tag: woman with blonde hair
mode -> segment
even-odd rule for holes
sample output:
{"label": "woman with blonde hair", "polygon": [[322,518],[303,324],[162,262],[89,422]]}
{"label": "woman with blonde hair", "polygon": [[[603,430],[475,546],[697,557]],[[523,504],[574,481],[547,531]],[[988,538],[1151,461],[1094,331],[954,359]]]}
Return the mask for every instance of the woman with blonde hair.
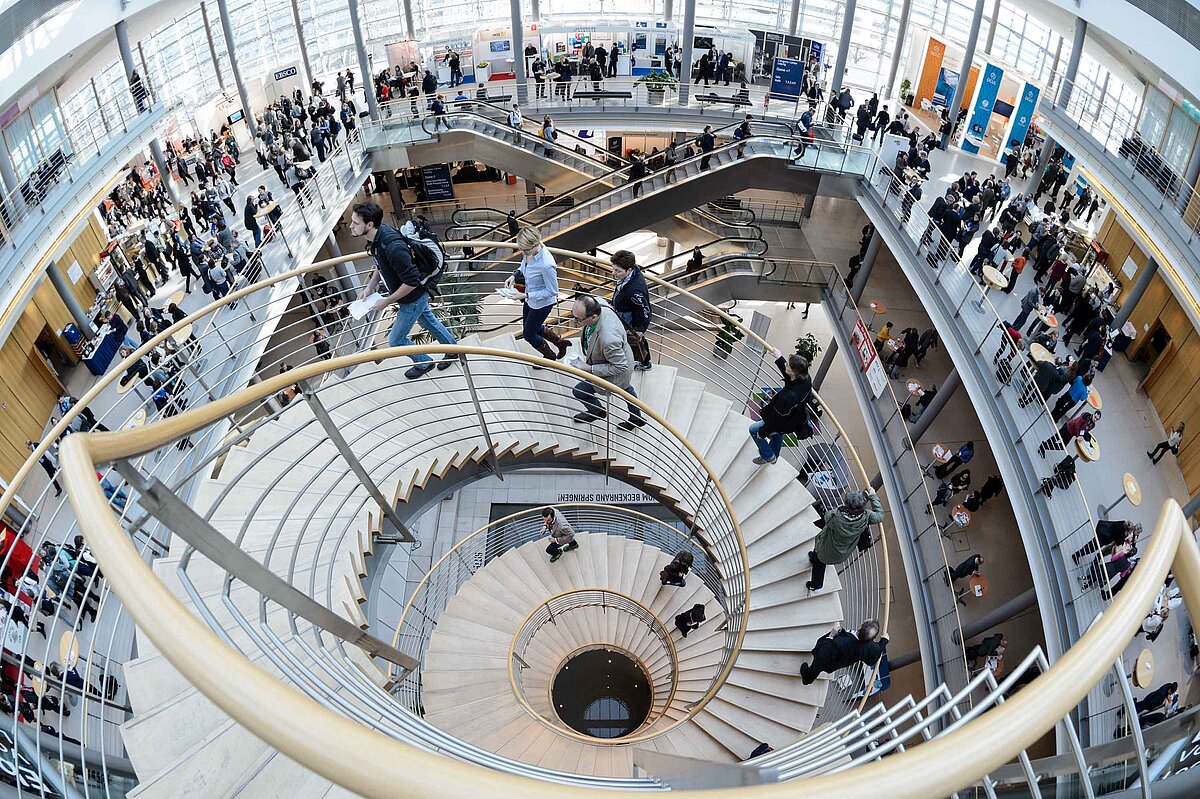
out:
{"label": "woman with blonde hair", "polygon": [[[520,268],[504,283],[510,290],[519,284],[524,284],[524,291],[518,291],[512,296],[523,301],[522,316],[522,333],[524,340],[549,360],[561,360],[566,353],[568,345],[560,336],[545,327],[545,322],[558,300],[559,290],[555,259],[542,242],[540,233],[535,228],[523,227],[516,233],[515,242],[523,254]],[[551,346],[557,347],[557,353]]]}

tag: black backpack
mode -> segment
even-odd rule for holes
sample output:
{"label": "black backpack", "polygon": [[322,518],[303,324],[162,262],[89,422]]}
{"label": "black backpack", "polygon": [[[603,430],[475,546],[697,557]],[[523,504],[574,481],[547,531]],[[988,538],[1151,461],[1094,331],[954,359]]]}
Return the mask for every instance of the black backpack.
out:
{"label": "black backpack", "polygon": [[429,230],[428,225],[414,221],[416,237],[407,236],[401,231],[396,231],[408,246],[412,260],[421,278],[420,284],[432,295],[436,294],[436,287],[444,270],[446,259],[445,251],[437,237]]}

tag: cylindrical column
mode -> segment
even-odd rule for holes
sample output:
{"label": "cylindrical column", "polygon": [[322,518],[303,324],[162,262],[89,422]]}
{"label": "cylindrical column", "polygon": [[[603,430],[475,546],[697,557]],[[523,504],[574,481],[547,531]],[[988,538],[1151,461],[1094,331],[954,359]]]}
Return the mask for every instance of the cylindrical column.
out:
{"label": "cylindrical column", "polygon": [[843,82],[844,72],[847,61],[856,7],[856,0],[846,0],[839,41],[838,50],[829,87],[829,94],[831,99],[835,92],[839,91]]}
{"label": "cylindrical column", "polygon": [[[146,103],[146,98],[139,98],[134,91],[130,79],[137,70],[129,40],[126,23],[122,18],[115,26],[115,34],[126,80],[126,85],[134,100],[136,108],[140,109]],[[148,81],[148,76],[142,75],[143,84]]]}
{"label": "cylindrical column", "polygon": [[[673,17],[673,0],[664,0],[664,20],[668,22],[672,21]],[[534,6],[534,19],[539,19],[539,13],[537,9],[537,0],[533,0]]]}
{"label": "cylindrical column", "polygon": [[1196,496],[1191,498],[1182,510],[1186,518],[1190,521],[1191,517],[1200,511],[1200,493]]}
{"label": "cylindrical column", "polygon": [[811,218],[817,197],[815,192],[804,197],[803,212],[803,218]]}
{"label": "cylindrical column", "polygon": [[[533,20],[540,20],[540,4],[539,0],[531,0],[531,16]],[[667,14],[666,19],[670,19],[670,0],[667,0]]]}
{"label": "cylindrical column", "polygon": [[234,80],[243,109],[245,120],[253,137],[257,138],[258,131],[253,110],[250,104],[244,81],[241,74],[236,55],[233,31],[228,9],[228,0],[217,0],[218,9],[230,64]]}
{"label": "cylindrical column", "polygon": [[375,94],[374,77],[371,71],[370,63],[364,39],[362,23],[358,0],[348,0],[348,6],[351,24],[363,87],[367,102],[370,118],[377,121],[380,117],[378,105]]}
{"label": "cylindrical column", "polygon": [[200,6],[202,15],[204,30],[214,70],[221,93],[226,95],[227,91],[212,35],[211,26],[207,11],[207,4],[201,1]]}
{"label": "cylindrical column", "polygon": [[158,138],[150,140],[150,149],[153,162],[157,170],[168,197],[173,204],[180,205],[181,201],[173,184],[172,176],[165,159],[163,148]]}
{"label": "cylindrical column", "polygon": [[913,443],[917,444],[952,396],[961,385],[961,378],[956,368],[952,368],[950,372],[943,381],[934,398],[910,431],[909,436]]}
{"label": "cylindrical column", "polygon": [[1057,72],[1060,61],[1064,38],[1060,36],[1056,45],[1055,51],[1050,70],[1051,79],[1052,81],[1057,74]]}
{"label": "cylindrical column", "polygon": [[1151,258],[1140,272],[1129,293],[1124,300],[1110,327],[1114,330],[1118,330],[1125,325],[1137,304],[1144,295],[1151,281],[1159,268],[1157,261]]}
{"label": "cylindrical column", "polygon": [[291,0],[291,7],[294,26],[296,31],[297,41],[302,63],[306,78],[306,84],[310,86],[315,77],[312,69],[299,10],[299,0]]}
{"label": "cylindrical column", "polygon": [[985,0],[976,0],[972,21],[957,84],[948,110],[950,123],[950,128],[948,132],[942,135],[939,147],[944,150],[948,145],[960,107],[963,103],[971,67],[974,58],[982,21]]}
{"label": "cylindrical column", "polygon": [[872,235],[850,291],[851,296],[856,304],[861,298],[882,244],[881,234],[876,229]]}
{"label": "cylindrical column", "polygon": [[679,83],[679,103],[685,107],[688,103],[690,90],[693,58],[693,46],[696,10],[696,0],[684,0],[684,16],[682,28],[682,47]]}
{"label": "cylindrical column", "polygon": [[1021,594],[1011,599],[980,617],[962,625],[960,638],[959,630],[952,631],[952,639],[957,643],[968,640],[996,626],[1006,622],[1037,604],[1036,591],[1031,588]]}
{"label": "cylindrical column", "polygon": [[[334,267],[343,291],[349,293],[359,291],[360,285],[354,261],[337,263]],[[342,252],[334,234],[330,232],[327,239],[327,244],[331,257],[336,259],[342,257]]]}
{"label": "cylindrical column", "polygon": [[798,28],[801,0],[792,0],[789,19],[788,31],[789,35],[796,35]]}
{"label": "cylindrical column", "polygon": [[828,372],[832,365],[838,351],[838,346],[837,339],[831,339],[823,357],[812,379],[812,388],[819,391]]}
{"label": "cylindrical column", "polygon": [[0,135],[0,176],[5,186],[6,192],[11,193],[14,198],[20,198],[20,194],[17,191],[20,181],[13,167],[10,154],[9,154],[6,143]]}
{"label": "cylindrical column", "polygon": [[1076,20],[1072,48],[1056,103],[1060,106],[1064,107],[1068,105],[1072,93],[1073,83],[1076,79],[1086,39],[1087,23],[1083,18],[1077,16]]}
{"label": "cylindrical column", "polygon": [[527,101],[527,78],[526,74],[523,38],[523,23],[521,13],[521,0],[510,0],[511,32],[514,63],[514,70],[516,82],[516,99],[519,104]]}
{"label": "cylindrical column", "polygon": [[48,266],[48,275],[53,286],[82,333],[89,338],[95,337],[97,332],[75,295],[69,282],[55,261],[49,261]]}
{"label": "cylindrical column", "polygon": [[985,46],[985,53],[990,54],[993,48],[996,33],[998,25],[998,16],[1000,12],[1001,0],[995,0],[992,10],[989,31]]}
{"label": "cylindrical column", "polygon": [[886,87],[886,97],[894,96],[899,65],[903,52],[911,10],[912,0],[903,0],[902,8],[897,30],[897,37],[889,69],[889,75]]}
{"label": "cylindrical column", "polygon": [[[403,0],[402,4],[406,27],[407,37],[410,41],[416,39],[415,32],[415,25],[412,7],[411,0]],[[364,79],[364,86],[370,85]]]}

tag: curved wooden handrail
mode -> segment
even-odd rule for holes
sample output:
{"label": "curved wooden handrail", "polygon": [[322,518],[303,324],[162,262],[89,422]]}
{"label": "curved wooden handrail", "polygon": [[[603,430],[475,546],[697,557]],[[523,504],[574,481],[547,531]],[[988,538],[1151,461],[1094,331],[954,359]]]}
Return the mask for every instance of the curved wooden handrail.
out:
{"label": "curved wooden handrail", "polygon": [[[508,672],[513,695],[526,712],[545,727],[555,733],[587,745],[612,746],[627,746],[655,738],[676,727],[684,721],[692,717],[693,712],[689,712],[683,717],[662,730],[651,733],[632,734],[618,738],[606,739],[592,737],[555,725],[532,708],[525,698],[523,689],[518,685],[513,663],[518,637],[539,610],[555,600],[578,593],[607,593],[619,597],[644,611],[664,633],[674,668],[670,692],[664,705],[664,712],[658,718],[665,718],[665,709],[670,707],[677,691],[678,679],[678,654],[668,629],[651,609],[624,593],[608,588],[576,588],[553,595],[538,603],[526,616],[518,626],[509,645],[508,656]],[[650,684],[653,692],[653,680]],[[650,678],[649,669],[646,677]]]}

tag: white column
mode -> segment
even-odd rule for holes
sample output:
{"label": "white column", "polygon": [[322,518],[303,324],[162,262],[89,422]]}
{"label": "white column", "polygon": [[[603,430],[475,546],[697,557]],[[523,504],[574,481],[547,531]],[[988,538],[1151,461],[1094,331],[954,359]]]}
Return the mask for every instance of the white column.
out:
{"label": "white column", "polygon": [[366,97],[370,118],[377,121],[380,117],[378,105],[375,94],[374,79],[371,69],[363,33],[362,23],[358,0],[348,0],[348,5],[351,24],[359,65],[359,70],[362,76],[363,89]]}
{"label": "white column", "polygon": [[527,99],[527,78],[526,74],[523,38],[523,22],[521,14],[521,0],[510,0],[511,30],[513,56],[514,60],[514,70],[516,82],[516,101],[523,104]]}
{"label": "white column", "polygon": [[695,26],[696,0],[684,0],[684,16],[682,30],[682,49],[679,82],[679,104],[687,106],[690,91],[693,56],[693,45]]}
{"label": "white column", "polygon": [[976,0],[976,3],[965,51],[964,58],[959,73],[959,79],[949,108],[950,132],[943,135],[939,147],[944,150],[947,146],[953,127],[963,101],[970,72],[976,49],[982,21],[984,0]]}
{"label": "white column", "polygon": [[846,0],[840,35],[837,55],[829,87],[830,100],[843,84],[844,72],[847,61],[856,7],[856,0]]}
{"label": "white column", "polygon": [[217,0],[218,10],[232,72],[244,114],[245,120],[253,136],[257,139],[258,131],[254,113],[249,101],[249,97],[239,68],[236,53],[233,32],[228,9],[228,0]]}
{"label": "white column", "polygon": [[897,36],[889,70],[889,75],[886,87],[885,99],[894,96],[899,65],[903,53],[911,9],[912,0],[903,0],[902,8],[897,30]]}
{"label": "white column", "polygon": [[310,86],[315,77],[312,69],[299,10],[299,0],[291,0],[291,6],[293,21],[296,32],[297,39],[301,60],[306,77],[306,84]]}
{"label": "white column", "polygon": [[207,4],[201,1],[200,6],[202,15],[204,30],[214,70],[221,93],[226,94],[227,90],[218,58],[212,34],[211,27],[207,11]]}

